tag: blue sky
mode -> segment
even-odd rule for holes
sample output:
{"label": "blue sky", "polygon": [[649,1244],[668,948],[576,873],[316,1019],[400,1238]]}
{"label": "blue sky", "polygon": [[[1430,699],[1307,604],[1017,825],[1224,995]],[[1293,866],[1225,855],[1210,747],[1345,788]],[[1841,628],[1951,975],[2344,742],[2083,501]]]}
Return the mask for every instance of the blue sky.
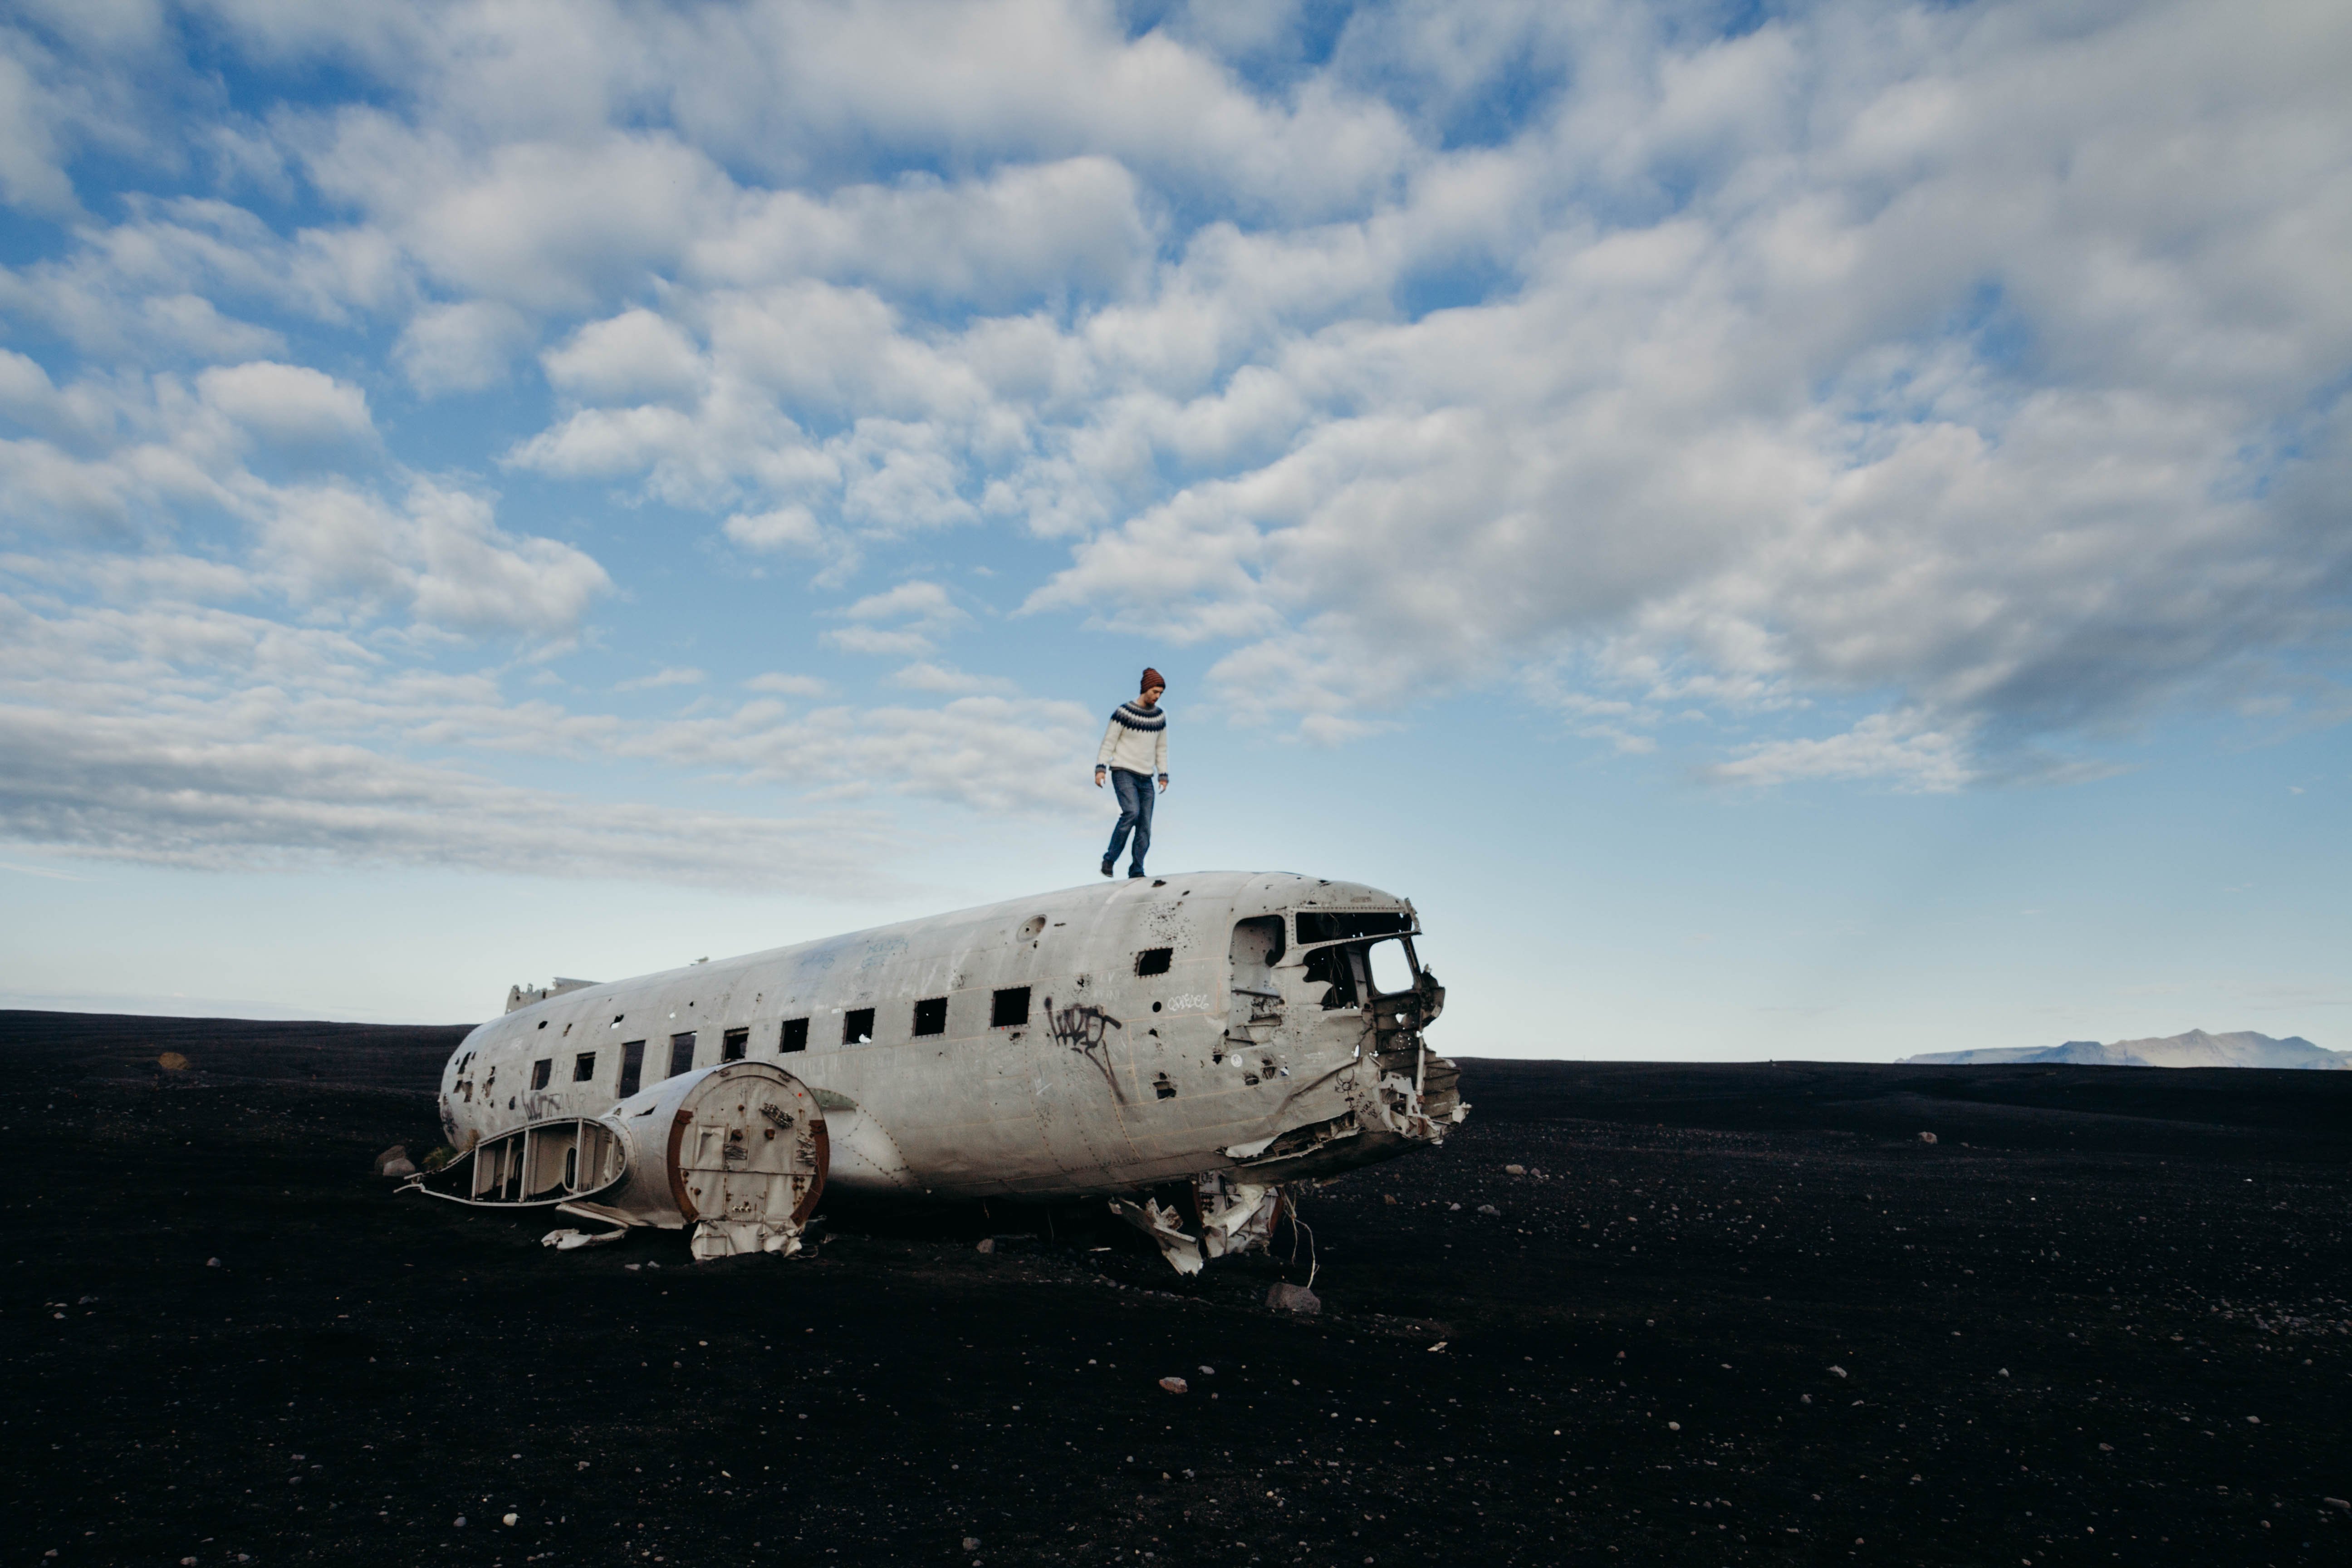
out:
{"label": "blue sky", "polygon": [[846,5],[99,4],[16,4],[0,25],[0,1005],[452,1021],[484,1016],[516,980],[623,974],[1087,879],[1109,823],[1087,774],[1104,717],[1148,661],[1170,675],[1173,762],[1154,868],[1256,866],[1371,881],[1414,897],[1453,1000],[1441,1034],[1461,1054],[1842,1058],[2246,1026],[2352,1048],[2347,921],[2352,427],[2352,24],[2336,5]]}

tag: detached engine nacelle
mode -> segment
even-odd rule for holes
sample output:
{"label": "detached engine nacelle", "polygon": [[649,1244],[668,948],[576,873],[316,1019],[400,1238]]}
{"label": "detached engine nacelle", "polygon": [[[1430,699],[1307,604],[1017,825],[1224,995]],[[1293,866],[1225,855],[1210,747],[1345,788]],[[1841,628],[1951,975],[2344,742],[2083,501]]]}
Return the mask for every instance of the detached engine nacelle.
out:
{"label": "detached engine nacelle", "polygon": [[[738,1060],[666,1079],[595,1119],[566,1118],[530,1123],[485,1139],[451,1164],[412,1179],[409,1187],[431,1195],[485,1208],[549,1208],[619,1226],[695,1229],[690,1247],[698,1260],[749,1252],[794,1253],[823,1190],[829,1162],[828,1131],[814,1093],[774,1064]],[[559,1231],[550,1244],[583,1245],[609,1238]]]}

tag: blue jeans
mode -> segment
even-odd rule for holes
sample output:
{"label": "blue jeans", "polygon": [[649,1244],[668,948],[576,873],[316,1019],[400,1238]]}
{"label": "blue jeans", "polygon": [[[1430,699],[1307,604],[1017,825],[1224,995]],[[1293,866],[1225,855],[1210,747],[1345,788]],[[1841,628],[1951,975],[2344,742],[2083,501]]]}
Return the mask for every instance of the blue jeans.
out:
{"label": "blue jeans", "polygon": [[1104,858],[1106,865],[1116,862],[1132,830],[1133,848],[1129,876],[1142,877],[1144,860],[1150,843],[1150,827],[1156,797],[1153,779],[1150,775],[1113,767],[1109,775],[1121,812]]}

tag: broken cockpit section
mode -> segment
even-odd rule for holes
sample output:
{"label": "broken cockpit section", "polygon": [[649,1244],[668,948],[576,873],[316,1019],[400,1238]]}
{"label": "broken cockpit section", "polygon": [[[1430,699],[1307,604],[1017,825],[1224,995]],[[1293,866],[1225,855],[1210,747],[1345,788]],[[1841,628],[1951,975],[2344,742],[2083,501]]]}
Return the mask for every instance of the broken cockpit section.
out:
{"label": "broken cockpit section", "polygon": [[[1462,1121],[1468,1109],[1458,1098],[1458,1068],[1429,1048],[1424,1032],[1443,1011],[1446,993],[1433,973],[1422,967],[1412,940],[1419,929],[1411,910],[1301,910],[1296,918],[1299,946],[1305,951],[1303,969],[1310,988],[1320,984],[1319,1008],[1347,1014],[1356,1031],[1356,1061],[1371,1070],[1348,1074],[1357,1125],[1415,1142],[1442,1143],[1444,1129]],[[1316,1129],[1317,1142],[1329,1142],[1329,1129]],[[1281,1139],[1260,1158],[1277,1157]]]}
{"label": "broken cockpit section", "polygon": [[1283,1184],[1328,1177],[1420,1145],[1436,1145],[1465,1115],[1454,1064],[1429,1049],[1423,1032],[1444,1008],[1444,988],[1420,964],[1412,941],[1419,931],[1412,910],[1311,909],[1240,919],[1233,926],[1229,950],[1230,998],[1223,1037],[1212,1053],[1212,1065],[1234,1073],[1244,1089],[1279,1083],[1286,1090],[1258,1135],[1223,1148],[1231,1167],[1137,1200],[1113,1199],[1111,1208],[1150,1237],[1179,1272],[1194,1273],[1210,1258],[1263,1246],[1284,1205]]}
{"label": "broken cockpit section", "polygon": [[[1243,931],[1234,932],[1236,1002],[1247,988],[1249,1005],[1243,1035],[1227,1030],[1233,1046],[1297,1046],[1301,1057],[1328,1060],[1344,1046],[1349,1058],[1291,1093],[1285,1106],[1299,1112],[1290,1125],[1262,1142],[1225,1151],[1250,1170],[1286,1164],[1276,1179],[1326,1173],[1334,1163],[1313,1158],[1318,1152],[1357,1135],[1433,1144],[1466,1116],[1454,1064],[1430,1049],[1424,1032],[1444,1010],[1445,989],[1420,963],[1412,940],[1420,931],[1412,910],[1315,910],[1295,912],[1296,952],[1286,959],[1280,945],[1280,921],[1270,921],[1275,948],[1243,981]],[[1339,1091],[1346,1109],[1330,1108],[1328,1089]]]}

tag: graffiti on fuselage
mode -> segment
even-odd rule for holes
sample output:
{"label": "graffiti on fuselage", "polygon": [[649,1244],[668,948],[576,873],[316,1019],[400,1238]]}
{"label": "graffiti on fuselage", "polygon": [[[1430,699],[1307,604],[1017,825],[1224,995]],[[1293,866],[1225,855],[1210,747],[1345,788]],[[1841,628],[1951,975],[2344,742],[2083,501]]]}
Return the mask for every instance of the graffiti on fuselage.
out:
{"label": "graffiti on fuselage", "polygon": [[1105,1047],[1108,1028],[1123,1028],[1123,1024],[1096,1005],[1075,1005],[1056,1010],[1050,995],[1044,1002],[1049,1034],[1060,1044],[1081,1054],[1095,1065],[1118,1100],[1125,1101]]}

